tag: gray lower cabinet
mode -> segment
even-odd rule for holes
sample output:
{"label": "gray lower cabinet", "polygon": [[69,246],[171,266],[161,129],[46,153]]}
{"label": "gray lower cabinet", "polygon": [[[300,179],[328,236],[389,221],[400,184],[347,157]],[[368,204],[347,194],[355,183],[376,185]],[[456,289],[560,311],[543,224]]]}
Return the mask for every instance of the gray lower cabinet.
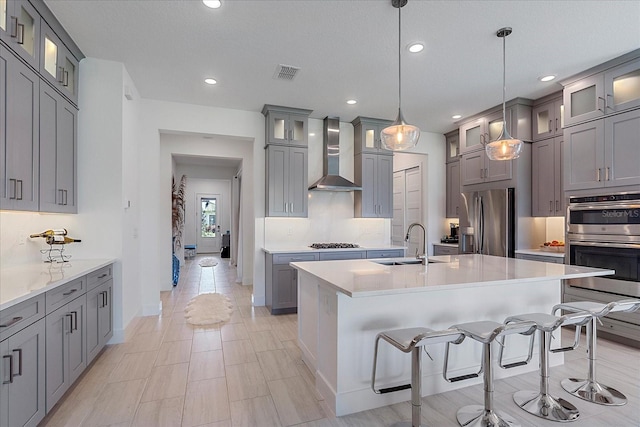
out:
{"label": "gray lower cabinet", "polygon": [[433,248],[434,252],[434,256],[447,255],[457,255],[458,253],[458,247],[439,245],[434,243]]}
{"label": "gray lower cabinet", "polygon": [[0,114],[1,119],[0,128],[0,151],[2,155],[0,162],[3,172],[0,176],[0,209],[38,211],[39,133],[38,118],[39,114],[38,109],[39,89],[40,79],[38,75],[16,57],[6,48],[0,45]]}
{"label": "gray lower cabinet", "polygon": [[535,261],[551,263],[564,264],[564,258],[560,257],[550,256],[542,254],[526,254],[516,253],[515,258],[519,259]]}
{"label": "gray lower cabinet", "polygon": [[565,146],[564,150],[566,167],[564,181],[566,190],[575,190],[632,185],[640,185],[640,144],[638,144],[638,135],[640,135],[640,109],[638,109],[574,126],[566,129],[564,134]]}
{"label": "gray lower cabinet", "polygon": [[405,256],[405,249],[387,249],[383,250],[366,250],[366,259],[389,258],[400,258]]}
{"label": "gray lower cabinet", "polygon": [[87,364],[91,362],[113,335],[113,310],[112,305],[113,279],[109,277],[105,282],[88,291],[86,296],[87,300],[87,321],[86,325],[87,357]]}
{"label": "gray lower cabinet", "polygon": [[354,192],[354,213],[355,217],[367,218],[393,218],[393,156],[386,155],[362,153],[354,156],[355,183],[362,187],[362,191],[358,191]]}
{"label": "gray lower cabinet", "polygon": [[459,216],[461,195],[460,180],[460,161],[455,161],[446,164],[446,218],[456,218]]}
{"label": "gray lower cabinet", "polygon": [[297,270],[288,264],[294,262],[315,261],[319,260],[319,256],[317,252],[311,253],[300,253],[270,254],[266,254],[266,305],[272,314],[284,314],[297,312]]}
{"label": "gray lower cabinet", "polygon": [[308,148],[278,145],[268,145],[266,159],[266,188],[267,210],[266,215],[270,217],[308,217]]}
{"label": "gray lower cabinet", "polygon": [[45,320],[41,319],[11,336],[0,343],[0,427],[9,427],[24,426],[35,427],[46,415],[45,396]]}
{"label": "gray lower cabinet", "polygon": [[85,369],[87,365],[86,332],[86,296],[82,295],[46,316],[46,400],[47,412],[51,410],[58,401]]}
{"label": "gray lower cabinet", "polygon": [[47,212],[77,213],[76,193],[77,183],[76,173],[77,141],[76,132],[77,110],[71,103],[66,100],[55,90],[46,83],[41,83],[40,92],[40,155],[39,210]]}
{"label": "gray lower cabinet", "polygon": [[563,177],[563,137],[556,137],[532,143],[532,216],[546,217],[559,216],[564,216],[564,198],[562,181]]}

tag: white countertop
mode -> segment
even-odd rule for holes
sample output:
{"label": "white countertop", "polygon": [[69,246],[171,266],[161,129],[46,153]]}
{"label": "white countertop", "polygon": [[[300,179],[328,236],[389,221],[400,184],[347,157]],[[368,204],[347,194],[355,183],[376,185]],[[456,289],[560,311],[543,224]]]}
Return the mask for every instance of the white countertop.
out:
{"label": "white countertop", "polygon": [[452,289],[513,283],[528,281],[539,281],[607,275],[613,274],[614,270],[607,270],[585,267],[546,263],[510,258],[472,254],[468,255],[434,256],[428,259],[437,262],[426,265],[409,265],[391,266],[379,264],[370,260],[352,260],[301,262],[290,263],[297,269],[314,275],[336,290],[352,297],[358,297]]}
{"label": "white countertop", "polygon": [[383,245],[379,246],[362,246],[355,248],[340,248],[318,249],[314,249],[307,246],[273,247],[263,247],[262,250],[266,253],[270,254],[289,253],[314,252],[325,252],[348,251],[356,251],[379,250],[392,250],[405,249],[407,247],[391,245]]}
{"label": "white countertop", "polygon": [[73,280],[112,263],[114,259],[89,259],[87,260],[74,260],[64,263],[36,263],[13,266],[0,270],[0,310],[7,308]]}
{"label": "white countertop", "polygon": [[564,258],[565,255],[564,250],[564,248],[562,252],[556,252],[544,251],[540,249],[523,249],[519,250],[515,250],[515,253],[526,254],[540,256],[546,256],[556,258]]}

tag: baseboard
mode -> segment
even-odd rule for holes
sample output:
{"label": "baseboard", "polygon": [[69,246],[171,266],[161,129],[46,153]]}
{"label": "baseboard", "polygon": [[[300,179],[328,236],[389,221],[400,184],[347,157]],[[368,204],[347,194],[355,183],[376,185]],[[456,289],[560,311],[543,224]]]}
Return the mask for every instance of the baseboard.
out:
{"label": "baseboard", "polygon": [[108,342],[108,344],[119,344],[125,342],[125,330],[123,329],[114,329],[112,337]]}
{"label": "baseboard", "polygon": [[143,305],[142,312],[141,316],[146,316],[159,315],[162,311],[162,302],[160,302],[156,305],[157,304],[151,304]]}
{"label": "baseboard", "polygon": [[256,306],[265,306],[266,304],[266,299],[264,296],[258,297],[257,298],[254,294],[253,296],[253,305]]}

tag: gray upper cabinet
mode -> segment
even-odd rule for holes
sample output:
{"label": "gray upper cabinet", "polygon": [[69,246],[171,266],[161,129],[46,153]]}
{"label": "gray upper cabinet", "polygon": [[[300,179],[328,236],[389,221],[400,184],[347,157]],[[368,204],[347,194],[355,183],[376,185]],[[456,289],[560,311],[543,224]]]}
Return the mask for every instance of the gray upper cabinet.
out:
{"label": "gray upper cabinet", "polygon": [[267,177],[266,184],[267,210],[266,215],[272,217],[308,217],[308,149],[304,147],[291,147],[276,145],[267,145],[266,172]]}
{"label": "gray upper cabinet", "polygon": [[36,427],[46,414],[45,399],[45,320],[41,319],[16,333],[0,343],[0,380],[0,427],[6,427],[23,426]]}
{"label": "gray upper cabinet", "polygon": [[565,125],[569,126],[626,110],[639,107],[640,103],[640,58],[635,59],[596,74],[590,75],[565,86],[563,94],[565,109]]}
{"label": "gray upper cabinet", "polygon": [[446,144],[446,162],[448,163],[454,161],[459,161],[460,150],[459,131],[456,129],[455,131],[445,134]]}
{"label": "gray upper cabinet", "polygon": [[511,180],[513,176],[513,162],[519,160],[498,161],[490,160],[487,156],[484,150],[462,155],[460,163],[460,178],[462,186],[487,183],[498,181]]}
{"label": "gray upper cabinet", "polygon": [[362,191],[358,191],[354,192],[354,216],[364,218],[392,218],[393,214],[393,156],[363,153],[354,156],[355,183],[362,187]]}
{"label": "gray upper cabinet", "polygon": [[77,111],[73,105],[66,100],[47,84],[43,83],[41,87],[40,98],[40,159],[39,210],[47,212],[77,213],[77,175],[76,171],[77,155],[77,138],[76,134],[77,124]]}
{"label": "gray upper cabinet", "polygon": [[33,6],[26,0],[9,0],[0,2],[0,39],[2,40],[27,63],[36,70],[38,70],[40,57],[39,53],[40,49],[40,26],[41,20],[40,16]]}
{"label": "gray upper cabinet", "polygon": [[40,43],[40,52],[41,56],[40,65],[40,73],[49,83],[63,94],[76,105],[78,104],[78,77],[79,65],[77,60],[46,22],[42,21]]}
{"label": "gray upper cabinet", "polygon": [[533,141],[537,141],[562,135],[564,124],[564,109],[561,94],[558,99],[549,101],[533,107],[532,112],[532,135]]}
{"label": "gray upper cabinet", "polygon": [[308,117],[312,110],[308,110],[270,105],[265,105],[262,111],[266,119],[266,136],[265,140],[267,144],[280,144],[308,147]]}
{"label": "gray upper cabinet", "polygon": [[358,116],[352,122],[354,129],[354,154],[368,153],[373,154],[384,154],[391,155],[393,151],[387,150],[383,147],[380,134],[383,129],[389,126],[393,122],[386,120],[363,117]]}
{"label": "gray upper cabinet", "polygon": [[459,217],[461,192],[460,183],[460,161],[447,163],[446,176],[446,218],[455,218]]}
{"label": "gray upper cabinet", "polygon": [[562,153],[563,149],[563,137],[555,137],[534,143],[532,146],[532,216],[547,217],[564,215],[564,200],[562,183],[563,177],[563,157]]}
{"label": "gray upper cabinet", "polygon": [[640,184],[640,144],[638,144],[638,135],[640,135],[640,109],[581,124],[565,129],[565,143],[564,152],[566,169],[564,173],[564,190],[577,190],[604,187],[610,187]]}
{"label": "gray upper cabinet", "polygon": [[39,134],[38,107],[40,78],[27,66],[4,47],[0,45],[0,85],[3,89],[0,96],[0,117],[2,117],[2,128],[0,144],[0,165],[2,169],[0,176],[0,209],[38,211]]}

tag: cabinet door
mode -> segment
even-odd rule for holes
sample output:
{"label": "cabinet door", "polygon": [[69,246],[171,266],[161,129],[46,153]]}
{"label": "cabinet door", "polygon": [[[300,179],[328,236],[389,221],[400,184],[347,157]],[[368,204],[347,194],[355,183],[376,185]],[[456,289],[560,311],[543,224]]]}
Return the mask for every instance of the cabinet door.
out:
{"label": "cabinet door", "polygon": [[101,344],[99,326],[99,308],[103,301],[102,288],[99,286],[87,292],[86,297],[86,344],[87,364],[90,364],[93,359],[95,358],[102,348]]}
{"label": "cabinet door", "polygon": [[604,184],[604,173],[603,169],[604,159],[604,120],[596,120],[591,122],[586,123],[569,128],[565,130],[564,149],[565,162],[564,181],[564,190],[575,190],[602,187]]}
{"label": "cabinet door", "polygon": [[[554,187],[555,199],[555,216],[565,216],[566,204],[564,194],[563,178],[564,166],[564,139],[562,135],[558,137],[554,138],[554,173],[555,183]],[[535,167],[532,171],[536,171]]]}
{"label": "cabinet door", "polygon": [[6,96],[3,109],[5,114],[5,154],[3,167],[4,171],[0,199],[0,208],[6,209],[38,211],[38,166],[39,156],[38,119],[39,77],[25,65],[4,48],[0,46],[0,54],[6,62]]}
{"label": "cabinet door", "polygon": [[69,384],[73,384],[87,366],[86,355],[86,297],[83,296],[76,299],[67,305],[67,310],[72,316],[71,332],[68,336],[68,360]]}
{"label": "cabinet door", "polygon": [[78,62],[53,31],[43,20],[41,27],[40,52],[40,74],[51,83],[52,86],[59,90],[77,106],[77,90],[78,68]]}
{"label": "cabinet door", "polygon": [[377,155],[376,186],[375,190],[377,209],[377,217],[382,218],[393,218],[393,156],[381,155]]}
{"label": "cabinet door", "polygon": [[273,265],[273,294],[272,309],[280,309],[297,307],[297,270],[287,265]]}
{"label": "cabinet door", "polygon": [[484,119],[478,119],[478,120],[461,125],[459,129],[459,135],[460,151],[462,154],[473,151],[482,149],[483,147],[481,142],[486,138],[486,128]]}
{"label": "cabinet door", "polygon": [[12,356],[8,349],[8,339],[0,342],[0,426],[4,427],[9,425],[8,420],[9,408],[8,410],[9,394],[9,390],[10,366],[9,361]]}
{"label": "cabinet door", "polygon": [[[362,187],[362,191],[356,192],[355,196],[356,200],[356,217],[373,218],[377,217],[376,190],[377,155],[373,154],[363,154],[355,157],[357,164],[356,164],[356,183]],[[357,170],[360,167],[360,171]]]}
{"label": "cabinet door", "polygon": [[532,113],[533,120],[532,127],[532,137],[533,141],[537,141],[551,137],[555,135],[559,126],[559,117],[556,119],[556,103],[552,101],[535,107],[533,108]]}
{"label": "cabinet door", "polygon": [[551,138],[532,144],[532,215],[541,217],[554,216],[556,211],[555,176],[555,148],[554,139]]}
{"label": "cabinet door", "polygon": [[460,147],[459,134],[456,130],[455,134],[447,135],[446,138],[446,144],[447,162],[456,161],[460,153]]}
{"label": "cabinet door", "polygon": [[635,110],[613,116],[605,119],[605,152],[604,156],[605,174],[605,186],[636,185],[640,185],[640,110]]}
{"label": "cabinet door", "polygon": [[630,63],[618,67],[606,73],[604,77],[605,81],[606,101],[606,113],[617,112],[632,108],[640,107],[640,58]]}
{"label": "cabinet door", "polygon": [[289,140],[288,142],[293,145],[308,147],[308,116],[302,115],[290,114],[288,118]]}
{"label": "cabinet door", "polygon": [[289,203],[288,216],[297,217],[308,217],[308,148],[290,147],[288,171],[289,173],[288,179],[289,193],[287,198]]}
{"label": "cabinet door", "polygon": [[484,177],[485,173],[484,168],[486,155],[484,150],[462,155],[460,165],[462,186],[484,183]]}
{"label": "cabinet door", "polygon": [[598,118],[605,114],[605,97],[604,99],[603,76],[598,74],[578,81],[565,87],[563,92],[563,96],[565,116],[565,124],[568,126],[584,121]]}
{"label": "cabinet door", "polygon": [[284,144],[288,143],[289,137],[289,126],[288,124],[289,114],[272,111],[267,114],[267,123],[266,127],[267,131],[267,142],[275,144]]}
{"label": "cabinet door", "polygon": [[486,182],[491,182],[505,180],[509,180],[513,177],[512,172],[513,160],[499,161],[495,160],[491,160],[488,158],[484,159],[485,166],[484,177]]}
{"label": "cabinet door", "polygon": [[[7,341],[7,352],[14,360],[13,382],[2,388],[3,395],[7,391],[8,399],[8,406],[6,414],[8,421],[8,426],[36,426],[44,418],[46,409],[45,404],[45,327],[44,318],[33,324],[12,336]],[[3,418],[0,414],[0,422]]]}
{"label": "cabinet door", "polygon": [[112,303],[113,299],[113,280],[111,279],[99,287],[100,291],[98,305],[98,330],[101,349],[110,340],[113,334],[113,307]]}
{"label": "cabinet door", "polygon": [[28,0],[8,0],[0,2],[1,5],[6,7],[6,11],[0,11],[0,38],[25,61],[31,65],[35,70],[39,69],[40,21],[40,16]]}
{"label": "cabinet door", "polygon": [[47,84],[42,84],[40,95],[40,192],[39,203],[40,211],[68,213],[73,213],[77,212],[76,201],[76,149],[77,145],[76,130],[76,118],[77,112],[74,107]]}
{"label": "cabinet door", "polygon": [[458,162],[447,163],[446,180],[446,218],[457,218],[459,214],[460,198],[461,191],[460,190],[460,163]]}
{"label": "cabinet door", "polygon": [[[486,128],[484,138],[485,143],[488,143],[492,141],[497,140],[502,132],[504,125],[504,123],[502,111],[493,113],[486,117]],[[511,113],[511,109],[507,109],[505,113],[507,121],[510,122]],[[510,132],[515,131],[514,129],[509,129]]]}
{"label": "cabinet door", "polygon": [[288,147],[273,145],[267,146],[267,163],[266,168],[267,180],[266,184],[267,196],[267,216],[288,216],[289,202],[289,166],[290,162],[289,157],[290,152]]}
{"label": "cabinet door", "polygon": [[46,316],[46,394],[47,412],[50,411],[67,390],[70,384],[69,380],[68,343],[68,336],[71,332],[73,328],[73,315],[67,311],[67,305],[66,305]]}

